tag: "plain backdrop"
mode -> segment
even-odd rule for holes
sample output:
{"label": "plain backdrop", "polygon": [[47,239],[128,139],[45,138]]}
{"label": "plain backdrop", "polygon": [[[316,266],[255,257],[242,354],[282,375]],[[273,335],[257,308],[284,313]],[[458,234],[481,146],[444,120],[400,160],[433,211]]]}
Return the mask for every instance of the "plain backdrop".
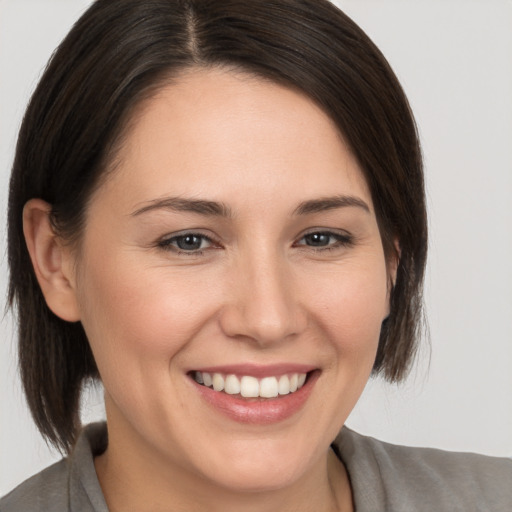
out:
{"label": "plain backdrop", "polygon": [[[504,0],[340,0],[336,3],[364,28],[386,56],[402,82],[416,115],[424,149],[431,239],[426,288],[426,300],[431,342],[424,345],[414,373],[402,386],[391,386],[379,381],[371,381],[347,424],[363,433],[396,443],[512,456],[512,40],[512,1]],[[27,100],[49,55],[90,1],[84,0],[0,0],[0,241],[1,245],[0,288],[3,306],[8,277],[5,256],[5,217],[8,180],[17,131]],[[49,450],[36,432],[26,408],[17,376],[15,338],[12,319],[8,313],[0,323],[0,495],[61,456]],[[83,408],[84,422],[103,416],[101,390],[96,388],[87,395]]]}

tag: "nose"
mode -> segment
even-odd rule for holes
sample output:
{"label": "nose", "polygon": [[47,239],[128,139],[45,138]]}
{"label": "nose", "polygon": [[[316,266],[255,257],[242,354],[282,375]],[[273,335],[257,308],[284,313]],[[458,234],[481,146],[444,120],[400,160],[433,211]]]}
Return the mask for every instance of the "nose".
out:
{"label": "nose", "polygon": [[279,343],[298,335],[306,329],[307,323],[307,316],[305,308],[300,301],[296,282],[289,264],[274,256],[260,254],[252,258],[247,258],[232,267],[226,290],[226,299],[220,315],[220,323],[223,331],[227,336],[253,340],[263,347]]}

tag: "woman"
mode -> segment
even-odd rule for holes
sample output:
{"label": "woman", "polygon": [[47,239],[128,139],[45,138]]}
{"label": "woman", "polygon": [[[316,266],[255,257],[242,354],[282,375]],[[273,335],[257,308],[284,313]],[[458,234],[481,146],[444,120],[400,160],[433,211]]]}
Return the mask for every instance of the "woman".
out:
{"label": "woman", "polygon": [[[342,427],[372,372],[398,382],[406,374],[416,347],[426,249],[426,221],[420,152],[414,123],[404,93],[382,55],[354,23],[326,1],[173,1],[97,0],[82,17],[58,49],[32,98],[21,131],[12,175],[9,217],[10,295],[19,312],[20,361],[27,398],[40,433],[70,454],[68,458],[23,484],[0,502],[2,510],[394,510],[509,510],[511,502],[512,462],[505,460],[395,447],[364,438]],[[107,424],[79,429],[78,404],[81,387],[89,378],[100,378],[105,388]]]}

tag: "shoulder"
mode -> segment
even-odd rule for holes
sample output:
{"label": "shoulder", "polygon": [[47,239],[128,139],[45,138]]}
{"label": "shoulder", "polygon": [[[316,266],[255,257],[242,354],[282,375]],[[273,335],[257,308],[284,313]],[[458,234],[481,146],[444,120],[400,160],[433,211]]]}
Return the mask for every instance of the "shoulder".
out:
{"label": "shoulder", "polygon": [[60,512],[78,511],[83,512],[108,512],[108,511],[94,467],[94,456],[103,452],[107,446],[108,438],[106,426],[103,422],[89,425],[83,429],[69,457],[65,458],[25,481],[0,500],[0,512],[39,512],[43,511]]}
{"label": "shoulder", "polygon": [[414,448],[395,445],[357,434],[345,427],[333,444],[347,468],[356,497],[369,505],[359,509],[371,511],[380,501],[380,506],[386,504],[385,510],[396,512],[413,510],[418,511],[437,510],[503,512],[512,510],[512,459],[491,457],[469,453],[459,453],[427,448]]}
{"label": "shoulder", "polygon": [[51,510],[55,512],[67,512],[69,499],[68,494],[68,478],[69,473],[67,460],[63,459],[30,478],[21,484],[0,500],[0,512],[17,512],[22,511],[27,512],[47,510]]}

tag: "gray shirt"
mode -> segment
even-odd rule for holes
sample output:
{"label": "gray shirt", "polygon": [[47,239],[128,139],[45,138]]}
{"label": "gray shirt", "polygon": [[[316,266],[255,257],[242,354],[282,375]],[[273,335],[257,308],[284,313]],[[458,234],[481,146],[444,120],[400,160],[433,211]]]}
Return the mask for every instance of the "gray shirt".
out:
{"label": "gray shirt", "polygon": [[[424,448],[412,448],[388,444],[356,433],[344,427],[333,444],[333,448],[347,468],[353,490],[356,512],[512,512],[512,460],[465,453],[454,453]],[[106,424],[98,423],[86,427],[80,436],[73,452],[66,458],[30,478],[0,500],[0,512],[108,512],[93,464],[94,456],[103,452],[107,445]]]}

